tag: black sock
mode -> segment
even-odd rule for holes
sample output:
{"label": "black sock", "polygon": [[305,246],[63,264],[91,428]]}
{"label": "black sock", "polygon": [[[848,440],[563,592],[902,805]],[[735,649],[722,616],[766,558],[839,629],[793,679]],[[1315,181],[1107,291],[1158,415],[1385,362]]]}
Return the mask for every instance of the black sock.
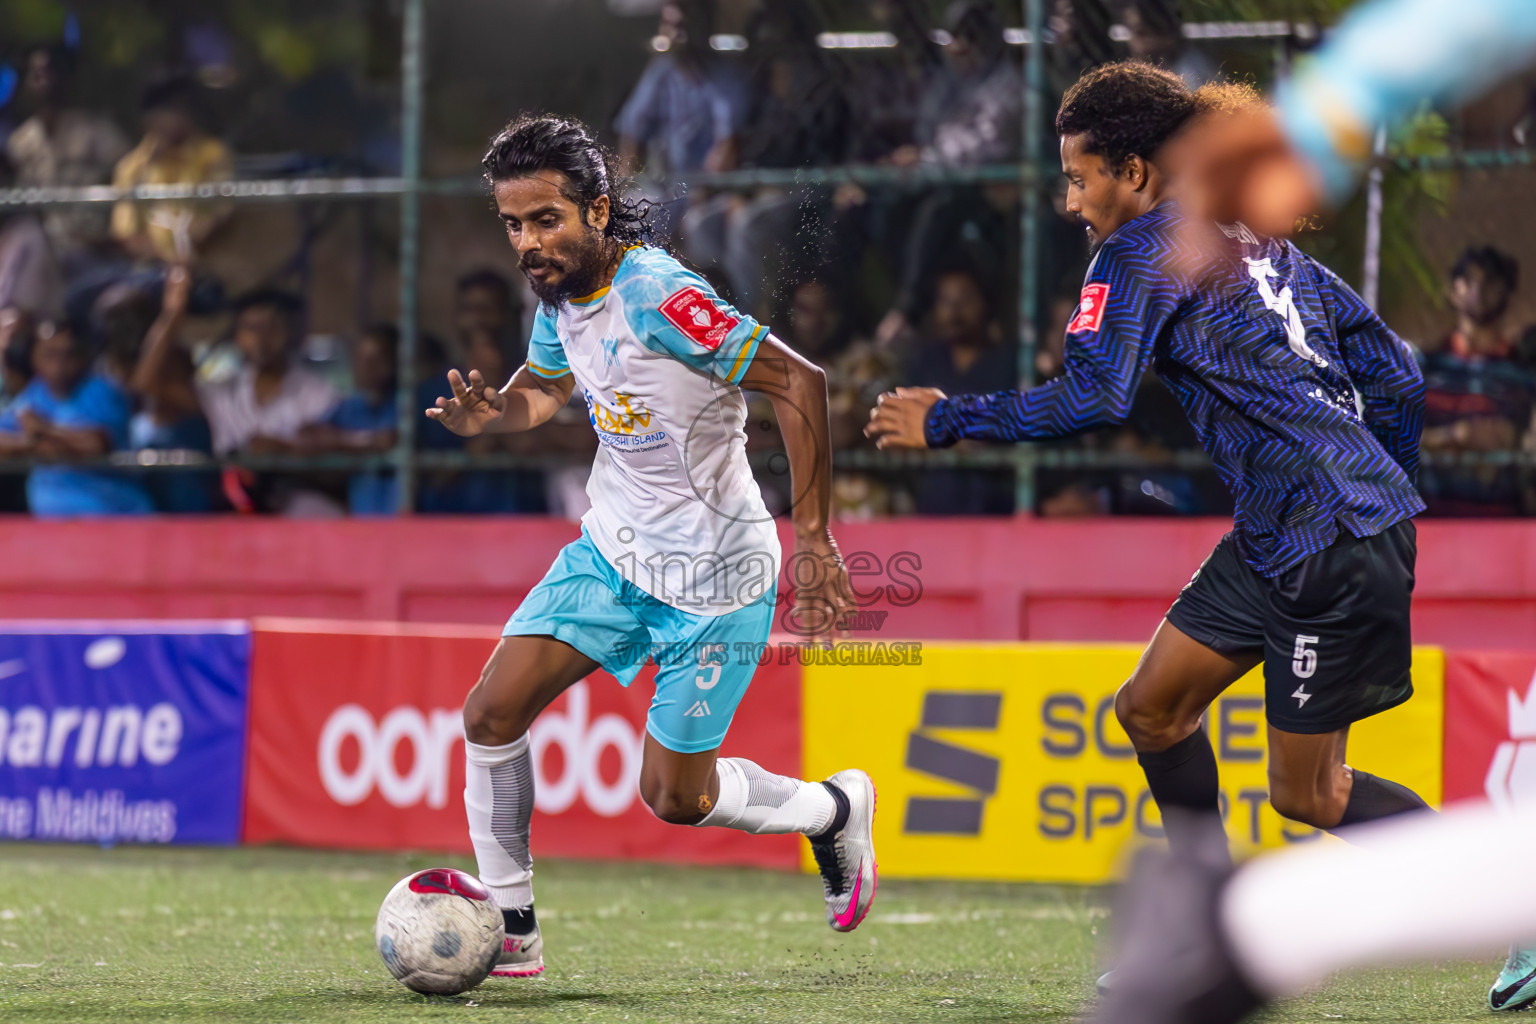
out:
{"label": "black sock", "polygon": [[529,935],[537,928],[537,924],[533,904],[523,909],[502,909],[506,934],[513,935]]}
{"label": "black sock", "polygon": [[1429,808],[1427,804],[1415,793],[1403,785],[1352,768],[1352,786],[1345,810],[1337,827],[1349,826]]}
{"label": "black sock", "polygon": [[1188,736],[1162,752],[1138,753],[1137,758],[1163,818],[1170,849],[1179,854],[1198,853],[1204,859],[1214,855],[1221,859],[1225,850],[1225,836],[1219,809],[1219,781],[1217,763],[1208,736],[1203,729],[1197,728]]}
{"label": "black sock", "polygon": [[835,785],[824,781],[822,785],[828,790],[834,801],[836,808],[833,819],[827,828],[821,832],[814,835],[808,836],[811,842],[830,842],[846,825],[850,812],[850,804],[846,795]]}

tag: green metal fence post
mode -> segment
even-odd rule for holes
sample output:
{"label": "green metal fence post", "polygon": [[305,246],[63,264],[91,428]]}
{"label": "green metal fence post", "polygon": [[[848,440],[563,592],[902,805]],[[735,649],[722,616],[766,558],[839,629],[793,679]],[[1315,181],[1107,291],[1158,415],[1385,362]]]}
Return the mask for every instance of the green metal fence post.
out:
{"label": "green metal fence post", "polygon": [[401,77],[401,170],[404,186],[400,202],[399,287],[398,299],[399,337],[397,404],[398,437],[394,457],[400,514],[410,514],[414,508],[415,484],[414,442],[422,410],[415,408],[415,373],[418,333],[419,243],[420,229],[424,12],[425,0],[406,0],[403,12]]}
{"label": "green metal fence post", "polygon": [[[1044,0],[1024,0],[1023,9],[1027,38],[1025,54],[1025,91],[1023,109],[1022,163],[1020,169],[1020,228],[1021,232],[1019,322],[1019,358],[1018,375],[1022,388],[1034,384],[1039,304],[1039,201],[1041,189],[1042,123],[1044,100]],[[1032,511],[1034,500],[1035,448],[1030,443],[1017,447],[1015,513]]]}

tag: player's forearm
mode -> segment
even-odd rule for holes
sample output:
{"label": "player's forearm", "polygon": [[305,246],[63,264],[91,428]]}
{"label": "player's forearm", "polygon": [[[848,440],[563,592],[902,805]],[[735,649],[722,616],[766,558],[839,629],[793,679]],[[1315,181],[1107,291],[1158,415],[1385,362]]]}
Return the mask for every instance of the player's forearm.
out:
{"label": "player's forearm", "polygon": [[765,392],[773,403],[790,468],[792,493],[800,496],[792,508],[792,522],[798,536],[818,536],[825,533],[830,522],[832,456],[830,442],[830,425],[825,372],[815,365],[799,362],[789,364],[787,387],[783,391]]}
{"label": "player's forearm", "polygon": [[487,426],[486,432],[495,433],[512,433],[530,430],[549,420],[553,415],[553,411],[545,408],[539,397],[539,393],[510,387],[505,393],[507,400],[507,405],[502,417]]}
{"label": "player's forearm", "polygon": [[502,416],[487,427],[487,432],[510,433],[530,430],[550,420],[564,407],[570,396],[570,387],[561,387],[560,379],[541,378],[534,374],[525,365],[518,370],[501,392],[507,403]]}
{"label": "player's forearm", "polygon": [[983,395],[957,395],[940,401],[931,408],[925,423],[925,440],[930,448],[947,447],[965,439],[999,441],[1043,440],[1062,437],[1100,426],[1122,422],[1129,413],[1132,394],[1120,388],[1109,389],[1069,372],[1066,376],[1033,388],[995,392]]}

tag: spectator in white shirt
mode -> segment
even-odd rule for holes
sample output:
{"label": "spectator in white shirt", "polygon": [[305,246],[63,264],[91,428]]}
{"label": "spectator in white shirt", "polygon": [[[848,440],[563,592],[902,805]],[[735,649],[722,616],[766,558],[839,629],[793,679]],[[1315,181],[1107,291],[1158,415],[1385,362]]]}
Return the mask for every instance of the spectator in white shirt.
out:
{"label": "spectator in white shirt", "polygon": [[262,290],[246,295],[235,302],[234,340],[245,361],[233,376],[220,382],[197,382],[197,395],[210,425],[215,453],[273,454],[300,450],[299,435],[304,427],[323,422],[340,398],[325,377],[301,365],[294,356],[300,339],[301,303],[295,295],[275,290]]}
{"label": "spectator in white shirt", "polygon": [[[145,396],[183,396],[182,407],[191,407],[193,395],[207,421],[216,456],[303,453],[310,449],[302,435],[305,428],[325,421],[340,398],[325,377],[301,364],[296,357],[302,308],[298,297],[278,290],[262,290],[245,295],[235,303],[234,340],[244,359],[238,370],[224,379],[204,380],[192,370],[190,359],[172,357],[175,345],[166,337],[147,347],[135,374],[135,389]],[[344,514],[344,506],[336,495],[324,494],[324,480],[291,473],[254,473],[231,466],[225,470],[224,489],[227,498],[241,511],[268,511],[297,516],[327,516]],[[185,280],[185,271],[177,268],[171,272]]]}

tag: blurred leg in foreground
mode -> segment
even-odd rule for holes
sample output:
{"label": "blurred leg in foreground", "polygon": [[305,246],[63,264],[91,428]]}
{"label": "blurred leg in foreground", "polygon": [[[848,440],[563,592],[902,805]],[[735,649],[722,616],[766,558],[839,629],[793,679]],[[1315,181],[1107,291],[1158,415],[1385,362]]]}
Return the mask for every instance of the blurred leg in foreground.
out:
{"label": "blurred leg in foreground", "polygon": [[1153,849],[1140,854],[1117,907],[1116,981],[1091,1020],[1108,1024],[1221,1024],[1242,1020],[1263,1004],[1295,995],[1342,969],[1485,952],[1488,946],[1527,938],[1536,926],[1536,815],[1529,807],[1513,818],[1481,804],[1456,808],[1442,815],[1412,814],[1348,831],[1349,843],[1295,847],[1251,861],[1235,871],[1226,866],[1224,842],[1196,856],[1173,857]]}

